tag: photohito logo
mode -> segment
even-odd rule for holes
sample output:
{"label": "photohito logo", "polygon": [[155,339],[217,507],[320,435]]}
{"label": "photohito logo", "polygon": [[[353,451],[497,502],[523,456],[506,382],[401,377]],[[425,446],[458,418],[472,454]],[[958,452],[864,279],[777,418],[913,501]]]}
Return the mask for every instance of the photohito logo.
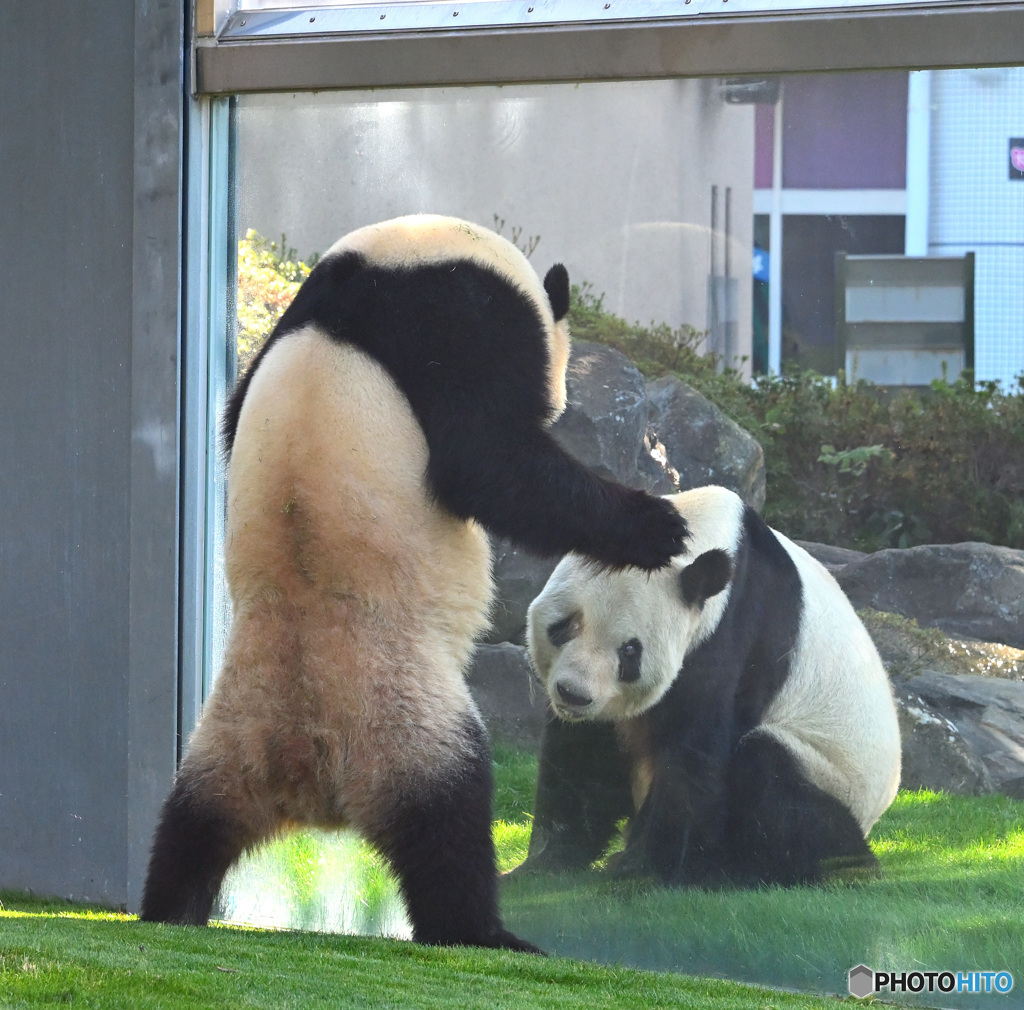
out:
{"label": "photohito logo", "polygon": [[1008,994],[1013,988],[1014,982],[1011,973],[1004,971],[931,971],[875,972],[863,963],[849,970],[848,981],[849,992],[852,996],[863,998],[881,993],[901,993],[940,992]]}

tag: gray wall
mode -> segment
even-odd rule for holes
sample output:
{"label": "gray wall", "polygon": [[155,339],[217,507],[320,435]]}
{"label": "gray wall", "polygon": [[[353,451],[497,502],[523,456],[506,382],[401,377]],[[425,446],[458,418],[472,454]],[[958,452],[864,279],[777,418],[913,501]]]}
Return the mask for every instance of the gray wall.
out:
{"label": "gray wall", "polygon": [[173,772],[176,692],[176,534],[182,14],[184,4],[160,0],[41,4],[34,0],[5,0],[0,6],[0,613],[0,888],[135,905],[154,815]]}

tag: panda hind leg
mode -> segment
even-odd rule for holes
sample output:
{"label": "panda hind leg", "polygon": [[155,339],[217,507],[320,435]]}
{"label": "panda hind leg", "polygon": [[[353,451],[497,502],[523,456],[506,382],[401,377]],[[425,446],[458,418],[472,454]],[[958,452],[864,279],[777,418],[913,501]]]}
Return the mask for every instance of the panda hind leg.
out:
{"label": "panda hind leg", "polygon": [[366,832],[372,842],[378,846],[397,875],[413,927],[413,939],[419,943],[446,946],[476,946],[542,954],[542,950],[505,929],[499,915],[496,861],[491,829],[492,772],[489,750],[482,725],[467,715],[466,732],[469,754],[442,779],[408,788],[375,829]]}
{"label": "panda hind leg", "polygon": [[161,811],[150,855],[139,916],[139,920],[191,925],[206,925],[226,872],[243,852],[257,843],[263,836],[255,833],[230,815],[222,798],[206,796],[196,785],[196,778],[183,769],[178,775]]}
{"label": "panda hind leg", "polygon": [[878,863],[850,809],[809,781],[788,749],[773,736],[755,731],[742,738],[731,761],[728,774],[729,814],[723,837],[725,864],[734,883],[750,885],[765,883],[786,886],[817,883],[833,877],[859,877],[878,876]]}

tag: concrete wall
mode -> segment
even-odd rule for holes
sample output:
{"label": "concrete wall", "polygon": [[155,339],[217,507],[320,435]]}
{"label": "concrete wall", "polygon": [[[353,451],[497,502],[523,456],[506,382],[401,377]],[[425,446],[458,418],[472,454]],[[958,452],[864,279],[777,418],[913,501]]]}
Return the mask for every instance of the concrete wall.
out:
{"label": "concrete wall", "polygon": [[40,5],[34,0],[5,0],[0,8],[0,455],[0,887],[113,903],[135,903],[155,811],[173,771],[176,691],[176,538],[180,180],[182,4],[162,0]]}
{"label": "concrete wall", "polygon": [[[541,239],[531,259],[542,274],[552,262],[564,261],[574,281],[588,281],[609,309],[632,321],[688,324],[702,331],[710,322],[708,274],[724,271],[724,193],[730,189],[730,264],[735,302],[735,352],[749,355],[753,168],[753,107],[725,104],[715,80],[680,80],[338,94],[245,96],[238,101],[239,230],[251,227],[278,241],[282,233],[301,256],[322,251],[351,228],[399,214],[426,211],[456,214],[493,227],[495,215],[504,220],[506,237],[516,228]],[[713,185],[718,190],[717,235],[710,234]]]}

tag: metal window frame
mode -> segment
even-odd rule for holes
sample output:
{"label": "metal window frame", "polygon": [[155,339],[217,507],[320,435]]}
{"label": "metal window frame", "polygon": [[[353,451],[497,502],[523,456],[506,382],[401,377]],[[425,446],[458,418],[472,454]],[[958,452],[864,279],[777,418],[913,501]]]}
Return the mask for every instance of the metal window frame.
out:
{"label": "metal window frame", "polygon": [[784,10],[769,0],[467,0],[455,2],[340,4],[264,9],[260,0],[249,0],[249,8],[236,4],[223,16],[216,35],[196,38],[193,50],[193,86],[196,95],[223,95],[250,92],[641,79],[851,70],[947,68],[1020,64],[1024,28],[1024,3],[1019,0],[922,0],[900,3],[860,0],[855,5],[788,0]]}
{"label": "metal window frame", "polygon": [[186,336],[183,358],[184,386],[181,429],[182,460],[180,574],[180,687],[178,701],[178,759],[197,720],[217,670],[218,654],[216,606],[224,590],[215,561],[224,544],[225,480],[219,448],[219,418],[234,377],[234,280],[236,248],[234,244],[233,101],[228,96],[194,100],[189,111],[187,174],[190,182],[186,207]]}

